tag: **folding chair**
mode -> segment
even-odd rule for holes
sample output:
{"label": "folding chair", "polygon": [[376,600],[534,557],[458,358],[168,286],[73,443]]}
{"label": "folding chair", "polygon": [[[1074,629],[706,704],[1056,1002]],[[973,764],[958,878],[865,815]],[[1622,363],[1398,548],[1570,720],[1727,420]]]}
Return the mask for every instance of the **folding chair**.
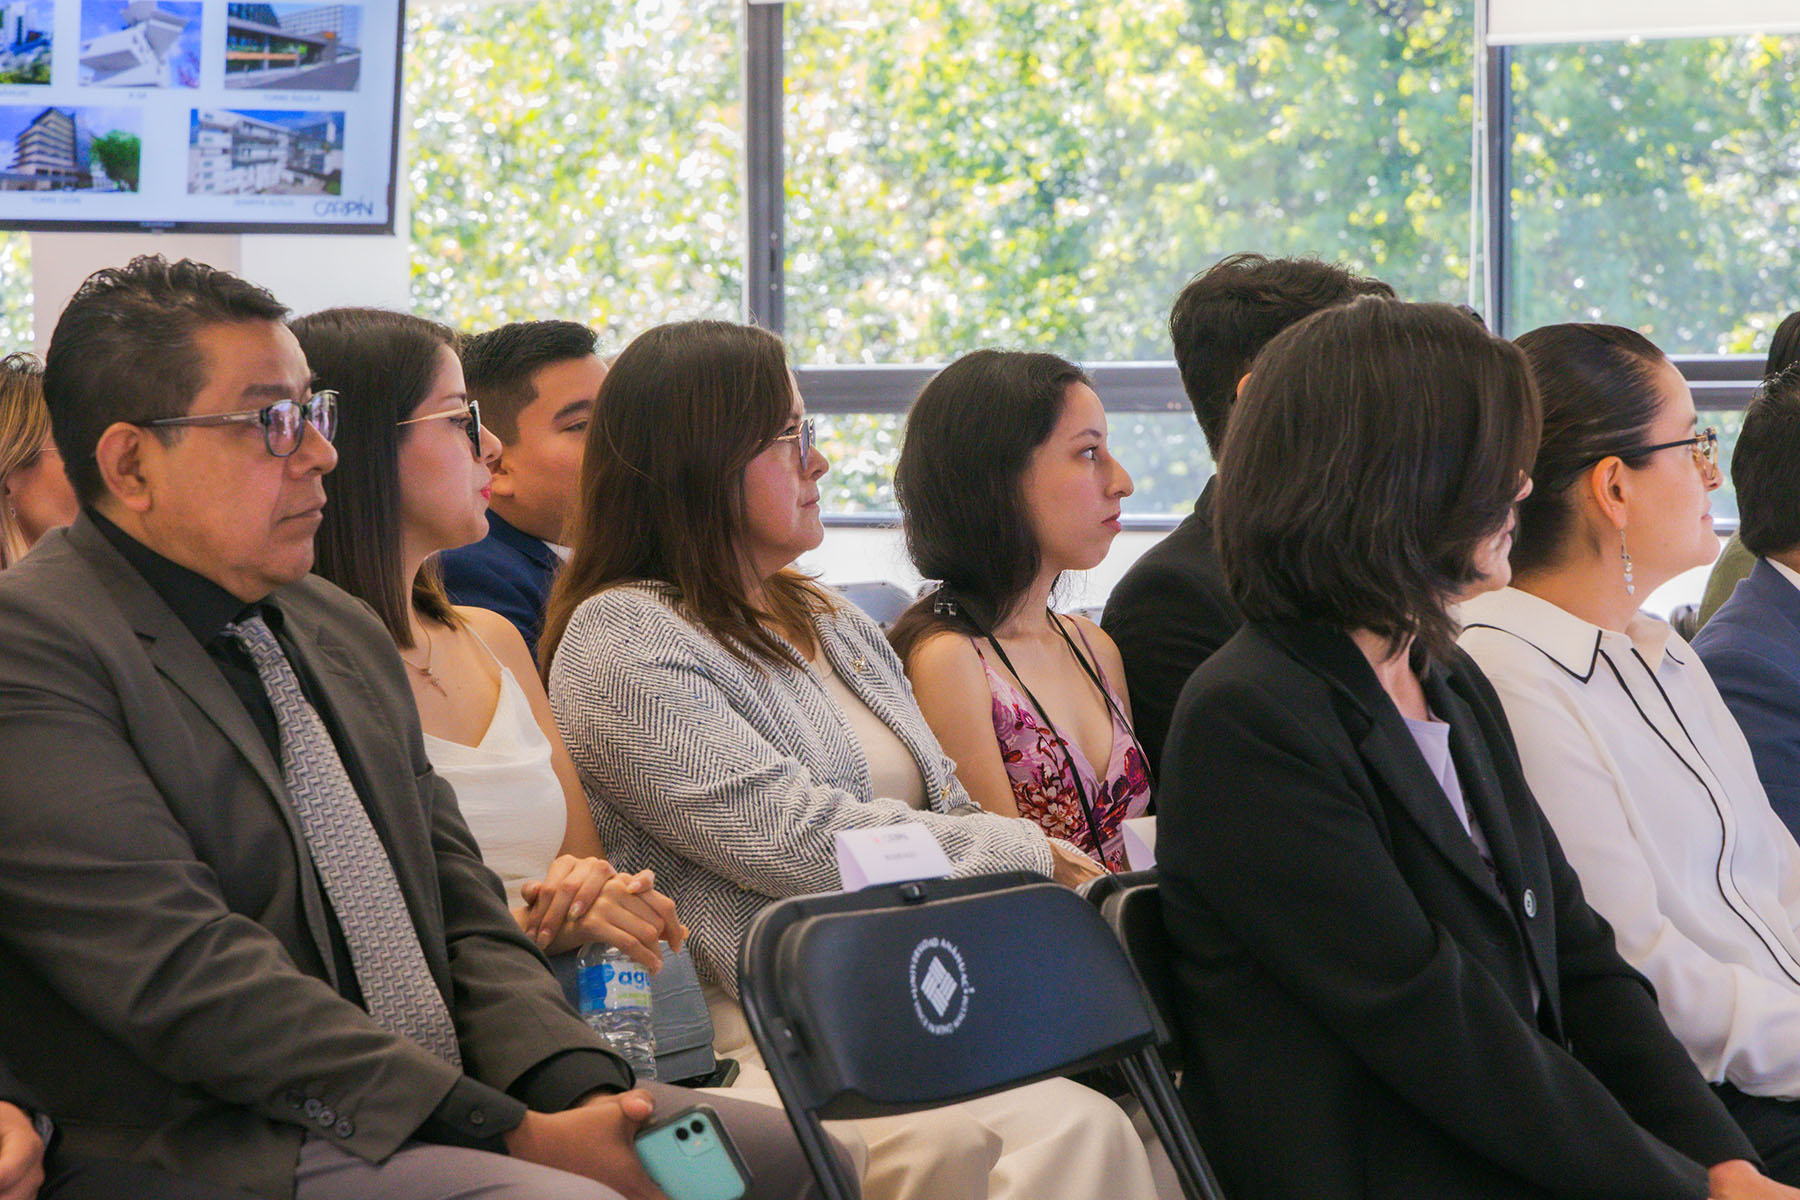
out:
{"label": "folding chair", "polygon": [[1144,870],[1102,874],[1087,881],[1077,887],[1076,892],[1098,910],[1103,910],[1103,905],[1108,898],[1123,889],[1143,884],[1156,882],[1157,876],[1154,868]]}
{"label": "folding chair", "polygon": [[1111,889],[1100,902],[1100,912],[1117,937],[1162,1022],[1174,1036],[1164,1054],[1165,1065],[1172,1072],[1180,1072],[1186,1063],[1179,1038],[1180,1020],[1170,965],[1173,953],[1162,918],[1160,895],[1154,871],[1135,873],[1143,878],[1116,877],[1121,885]]}
{"label": "folding chair", "polygon": [[913,602],[915,597],[899,584],[887,581],[866,581],[835,585],[838,591],[885,630],[890,627]]}
{"label": "folding chair", "polygon": [[826,1200],[842,1200],[854,1193],[820,1127],[821,1120],[893,1115],[963,1101],[1085,1068],[1118,1061],[1161,1138],[1189,1200],[1220,1200],[1219,1192],[1155,1049],[1167,1036],[1114,935],[1094,908],[1072,892],[1024,872],[956,880],[936,880],[782,900],[763,910],[752,924],[740,955],[740,987],[748,1022]]}

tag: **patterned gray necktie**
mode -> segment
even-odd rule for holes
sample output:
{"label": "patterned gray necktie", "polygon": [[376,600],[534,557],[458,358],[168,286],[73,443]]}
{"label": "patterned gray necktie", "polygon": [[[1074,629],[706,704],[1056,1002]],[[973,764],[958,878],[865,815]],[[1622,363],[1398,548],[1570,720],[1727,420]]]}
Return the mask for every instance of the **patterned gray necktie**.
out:
{"label": "patterned gray necktie", "polygon": [[297,676],[274,635],[259,615],[226,627],[250,655],[276,715],[283,778],[294,811],[345,938],[369,1015],[382,1028],[409,1038],[458,1067],[461,1061],[453,1020],[432,977],[387,853],[351,782],[322,719],[303,694]]}

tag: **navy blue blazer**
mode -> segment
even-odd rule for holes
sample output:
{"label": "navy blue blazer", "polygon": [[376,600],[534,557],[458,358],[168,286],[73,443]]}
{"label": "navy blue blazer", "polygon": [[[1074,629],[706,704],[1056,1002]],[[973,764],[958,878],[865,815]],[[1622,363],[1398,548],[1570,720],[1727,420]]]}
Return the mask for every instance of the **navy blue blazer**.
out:
{"label": "navy blue blazer", "polygon": [[1692,642],[1750,745],[1759,776],[1776,814],[1800,838],[1800,592],[1769,561],[1758,557],[1753,568]]}
{"label": "navy blue blazer", "polygon": [[523,532],[490,510],[487,515],[490,533],[479,542],[439,555],[446,591],[455,604],[492,610],[505,617],[517,628],[534,655],[553,578],[562,561],[548,543]]}

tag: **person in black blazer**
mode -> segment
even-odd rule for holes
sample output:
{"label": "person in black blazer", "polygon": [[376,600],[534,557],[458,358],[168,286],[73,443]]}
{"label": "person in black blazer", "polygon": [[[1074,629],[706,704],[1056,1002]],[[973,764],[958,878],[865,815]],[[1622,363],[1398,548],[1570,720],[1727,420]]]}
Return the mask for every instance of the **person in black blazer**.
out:
{"label": "person in black blazer", "polygon": [[219,1188],[134,1163],[113,1160],[80,1159],[53,1149],[55,1142],[54,1124],[0,1059],[0,1200],[241,1200],[248,1200],[248,1193]]}
{"label": "person in black blazer", "polygon": [[1621,960],[1525,784],[1497,696],[1454,642],[1451,601],[1505,583],[1511,530],[1538,436],[1537,404],[1522,356],[1453,309],[1370,298],[1312,316],[1271,342],[1237,405],[1217,495],[1221,562],[1248,624],[1192,675],[1177,704],[1165,758],[1158,851],[1186,1063],[1182,1094],[1232,1200],[1265,1198],[1800,1196],[1760,1175],[1751,1147],[1665,1026],[1648,983]]}
{"label": "person in black blazer", "polygon": [[[1172,710],[1188,675],[1235,632],[1243,621],[1226,585],[1214,545],[1214,481],[1209,479],[1189,516],[1127,571],[1109,595],[1100,624],[1121,650],[1137,734],[1153,770],[1159,767]],[[1280,331],[1318,310],[1366,295],[1393,296],[1392,287],[1380,281],[1353,275],[1340,266],[1303,258],[1272,259],[1246,252],[1228,257],[1191,279],[1175,302],[1170,320],[1173,347],[1183,384],[1215,462],[1224,439],[1231,407],[1258,351]]]}

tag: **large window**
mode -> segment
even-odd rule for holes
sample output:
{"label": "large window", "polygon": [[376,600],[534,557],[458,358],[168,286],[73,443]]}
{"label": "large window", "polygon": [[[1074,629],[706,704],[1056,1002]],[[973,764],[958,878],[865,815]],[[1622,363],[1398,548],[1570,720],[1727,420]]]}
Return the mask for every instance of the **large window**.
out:
{"label": "large window", "polygon": [[[788,7],[785,194],[787,227],[786,332],[797,362],[823,364],[941,362],[983,345],[1044,348],[1092,364],[1169,358],[1167,314],[1187,277],[1237,249],[1319,255],[1390,280],[1406,296],[1457,301],[1468,298],[1472,29],[1470,0],[1194,3],[1190,0],[964,0],[905,0],[874,6],[855,0],[810,0]],[[1110,405],[1113,449],[1136,479],[1128,515],[1187,512],[1212,468],[1197,426],[1176,389],[1149,411]],[[837,466],[826,485],[837,512],[888,508],[898,419],[844,416],[831,427]]]}
{"label": "large window", "polygon": [[740,5],[732,0],[534,0],[416,7],[409,14],[406,84],[413,214],[413,297],[418,311],[463,328],[486,328],[511,320],[556,316],[592,323],[612,351],[641,329],[675,317],[740,317],[744,258]]}
{"label": "large window", "polygon": [[1800,36],[1617,42],[1593,45],[1520,46],[1511,50],[1511,238],[1508,287],[1509,333],[1565,320],[1597,320],[1637,327],[1669,354],[1765,353],[1772,329],[1800,298],[1800,65]]}
{"label": "large window", "polygon": [[1196,3],[1191,0],[893,0],[807,0],[788,8],[787,332],[798,362],[937,362],[986,344],[1043,347],[1086,362],[1168,358],[1168,305],[1186,278],[1222,255],[1246,248],[1321,255],[1391,280],[1410,297],[1465,300],[1468,286],[1472,28],[1469,0]]}

